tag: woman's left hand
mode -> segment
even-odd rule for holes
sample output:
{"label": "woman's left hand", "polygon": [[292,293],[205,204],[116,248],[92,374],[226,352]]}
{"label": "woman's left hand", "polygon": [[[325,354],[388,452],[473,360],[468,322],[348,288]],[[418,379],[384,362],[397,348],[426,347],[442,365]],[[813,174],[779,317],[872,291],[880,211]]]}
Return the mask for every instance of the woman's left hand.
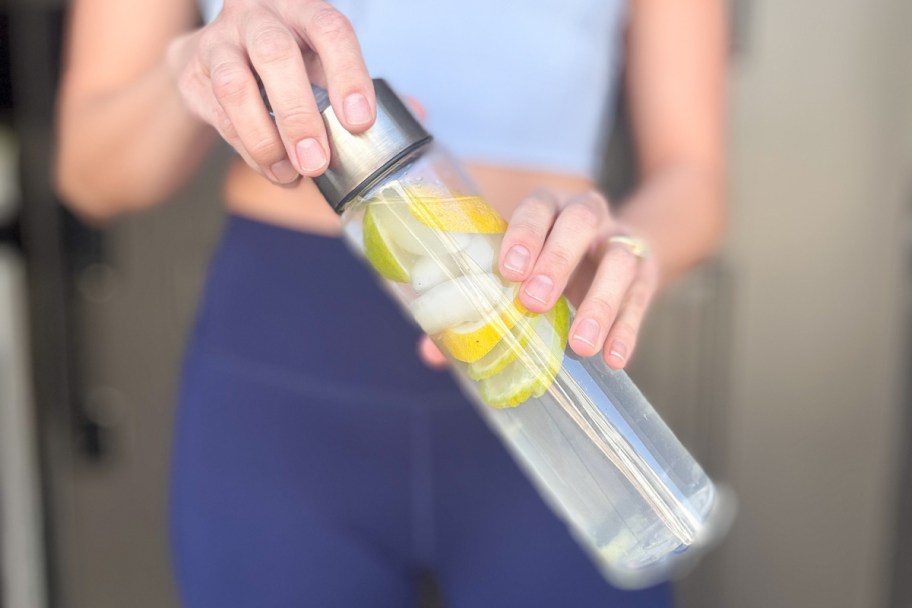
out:
{"label": "woman's left hand", "polygon": [[[530,310],[539,314],[548,311],[564,293],[579,309],[569,332],[569,344],[577,354],[588,357],[601,353],[608,365],[616,369],[624,368],[633,353],[641,323],[659,283],[658,265],[654,259],[635,248],[636,239],[612,238],[630,236],[630,231],[611,214],[607,200],[595,191],[565,197],[550,190],[540,190],[521,202],[514,211],[503,239],[498,268],[505,279],[520,283],[520,302]],[[446,361],[430,340],[425,339],[420,346],[421,355],[430,365],[439,366]]]}

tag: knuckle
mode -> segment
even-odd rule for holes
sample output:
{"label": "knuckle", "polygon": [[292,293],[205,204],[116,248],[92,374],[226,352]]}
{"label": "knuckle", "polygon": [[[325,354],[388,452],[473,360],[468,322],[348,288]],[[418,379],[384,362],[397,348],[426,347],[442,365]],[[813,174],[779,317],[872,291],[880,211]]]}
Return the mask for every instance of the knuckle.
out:
{"label": "knuckle", "polygon": [[343,14],[331,7],[324,7],[315,13],[311,21],[310,28],[313,32],[317,36],[329,39],[339,39],[349,37],[354,32],[351,23]]}
{"label": "knuckle", "polygon": [[251,35],[250,52],[255,62],[264,63],[276,63],[292,57],[298,50],[297,43],[291,34],[281,26],[271,24],[260,27]]}
{"label": "knuckle", "polygon": [[238,134],[236,128],[233,123],[224,111],[218,110],[216,113],[216,127],[223,138],[230,142],[234,141],[238,138]]}
{"label": "knuckle", "polygon": [[222,112],[217,119],[218,121],[218,131],[226,141],[235,144],[238,140],[238,134],[237,129],[228,117],[228,115]]}
{"label": "knuckle", "polygon": [[638,289],[631,292],[628,296],[628,306],[638,314],[642,314],[647,308],[650,301],[650,295],[648,291],[644,289]]}
{"label": "knuckle", "polygon": [[284,153],[284,149],[281,143],[277,138],[270,136],[262,136],[255,139],[247,148],[251,156],[258,162],[262,164],[267,164],[279,159]]}
{"label": "knuckle", "polygon": [[314,134],[319,132],[323,125],[322,120],[316,113],[303,108],[294,108],[283,110],[276,110],[277,121],[285,131],[298,135],[306,133]]}
{"label": "knuckle", "polygon": [[585,301],[585,305],[588,310],[590,315],[603,320],[609,320],[614,318],[615,314],[615,307],[611,301],[603,294],[596,293],[588,295]]}
{"label": "knuckle", "polygon": [[371,90],[373,86],[362,59],[357,54],[345,52],[337,53],[335,58],[334,73],[339,83],[337,86],[338,90],[344,91],[346,95],[350,92],[355,91],[367,91]]}
{"label": "knuckle", "polygon": [[224,62],[213,67],[211,74],[212,89],[214,94],[219,100],[229,102],[240,102],[244,101],[248,94],[248,80],[246,67],[233,62]]}
{"label": "knuckle", "polygon": [[227,22],[237,17],[245,8],[241,3],[233,2],[226,2],[222,9],[216,16],[212,23],[212,24],[223,23]]}
{"label": "knuckle", "polygon": [[625,341],[632,342],[638,332],[638,327],[628,319],[618,319],[614,324],[612,331],[613,334],[618,337],[623,337]]}
{"label": "knuckle", "polygon": [[600,212],[608,209],[608,200],[600,193],[594,190],[590,190],[579,194],[574,197],[574,201],[588,205],[594,210]]}
{"label": "knuckle", "polygon": [[578,199],[568,205],[563,212],[564,218],[572,228],[582,231],[592,231],[599,223],[601,217],[596,207],[586,199]]}
{"label": "knuckle", "polygon": [[524,201],[522,212],[537,221],[544,222],[548,220],[554,213],[554,203],[548,198],[540,195],[536,195]]}
{"label": "knuckle", "polygon": [[562,276],[568,275],[573,269],[573,257],[571,253],[561,246],[552,246],[546,250],[543,262],[543,266]]}
{"label": "knuckle", "polygon": [[539,247],[544,238],[544,231],[540,226],[535,224],[530,221],[522,219],[509,225],[508,231],[509,233],[504,240],[508,240],[512,242],[517,242],[525,245],[533,251]]}
{"label": "knuckle", "polygon": [[200,32],[198,42],[198,49],[202,51],[209,51],[217,46],[222,41],[223,37],[217,26],[217,22],[214,22],[208,26],[203,28]]}

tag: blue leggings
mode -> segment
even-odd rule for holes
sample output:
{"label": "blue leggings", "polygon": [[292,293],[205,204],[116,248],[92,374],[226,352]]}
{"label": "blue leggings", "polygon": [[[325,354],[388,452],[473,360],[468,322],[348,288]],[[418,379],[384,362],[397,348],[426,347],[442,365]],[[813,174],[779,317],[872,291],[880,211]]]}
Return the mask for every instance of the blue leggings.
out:
{"label": "blue leggings", "polygon": [[381,291],[370,274],[336,239],[303,234],[232,216],[212,262],[203,302],[184,363],[173,460],[171,519],[174,558],[184,605],[190,608],[414,607],[418,572],[433,571],[445,608],[525,607],[669,607],[672,601],[667,584],[641,592],[620,592],[605,582],[445,373],[432,371],[419,362],[414,349],[419,335]]}

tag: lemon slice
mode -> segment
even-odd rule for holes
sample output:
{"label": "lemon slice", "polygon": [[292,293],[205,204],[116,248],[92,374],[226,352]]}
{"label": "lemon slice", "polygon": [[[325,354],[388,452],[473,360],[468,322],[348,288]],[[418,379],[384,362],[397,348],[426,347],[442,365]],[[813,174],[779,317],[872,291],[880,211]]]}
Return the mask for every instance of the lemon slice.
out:
{"label": "lemon slice", "polygon": [[524,309],[516,309],[526,317],[522,321],[514,325],[510,334],[494,346],[489,352],[479,359],[471,363],[467,368],[467,372],[470,378],[477,381],[485,379],[500,373],[505,367],[515,361],[517,357],[527,346],[532,336],[545,330],[541,325],[553,325],[554,312],[559,304],[545,315],[538,315]]}
{"label": "lemon slice", "polygon": [[398,282],[407,282],[411,280],[409,269],[414,261],[414,256],[402,250],[394,244],[377,223],[372,207],[368,207],[363,220],[363,233],[364,253],[366,258],[380,275],[387,279]]}
{"label": "lemon slice", "polygon": [[428,188],[410,186],[405,189],[409,199],[409,209],[417,220],[428,227],[447,232],[496,234],[505,232],[507,224],[485,200],[476,196],[461,196],[443,195]]}
{"label": "lemon slice", "polygon": [[449,330],[445,330],[437,336],[437,341],[441,348],[457,360],[469,363],[476,361],[486,355],[502,338],[503,334],[510,331],[510,325],[483,320],[475,323],[465,324]]}
{"label": "lemon slice", "polygon": [[440,346],[453,357],[460,361],[473,364],[489,354],[517,324],[524,325],[525,315],[510,302],[499,314],[495,312],[478,322],[461,325],[451,329],[446,329],[437,336],[437,341]]}
{"label": "lemon slice", "polygon": [[479,388],[482,399],[488,404],[496,408],[515,407],[532,397],[539,397],[550,387],[562,365],[569,327],[569,308],[562,297],[553,310],[539,319],[546,319],[553,314],[553,318],[548,322],[536,322],[536,330],[529,343],[524,349],[514,355],[515,359],[505,366],[503,370],[495,375],[481,380]]}
{"label": "lemon slice", "polygon": [[417,255],[431,255],[438,256],[449,255],[462,250],[469,244],[472,238],[472,234],[457,232],[447,232],[433,229],[417,220],[409,210],[409,203],[401,187],[395,185],[384,189],[376,196],[366,201],[367,213],[371,215],[374,221],[396,246],[409,253]]}

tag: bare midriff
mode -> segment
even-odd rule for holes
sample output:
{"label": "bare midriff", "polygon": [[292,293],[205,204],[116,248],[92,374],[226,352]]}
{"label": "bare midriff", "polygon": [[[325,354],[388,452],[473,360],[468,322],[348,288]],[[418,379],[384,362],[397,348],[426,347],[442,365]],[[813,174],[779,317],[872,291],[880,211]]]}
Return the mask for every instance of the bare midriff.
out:
{"label": "bare midriff", "polygon": [[[229,169],[225,187],[225,197],[230,211],[253,219],[302,231],[327,235],[338,235],[341,229],[338,217],[325,201],[311,179],[305,179],[290,187],[281,187],[271,183],[238,160]],[[546,188],[569,194],[586,191],[594,187],[592,180],[584,176],[531,170],[477,163],[466,163],[465,167],[489,201],[505,218],[509,218],[515,206],[525,197],[537,189]]]}

